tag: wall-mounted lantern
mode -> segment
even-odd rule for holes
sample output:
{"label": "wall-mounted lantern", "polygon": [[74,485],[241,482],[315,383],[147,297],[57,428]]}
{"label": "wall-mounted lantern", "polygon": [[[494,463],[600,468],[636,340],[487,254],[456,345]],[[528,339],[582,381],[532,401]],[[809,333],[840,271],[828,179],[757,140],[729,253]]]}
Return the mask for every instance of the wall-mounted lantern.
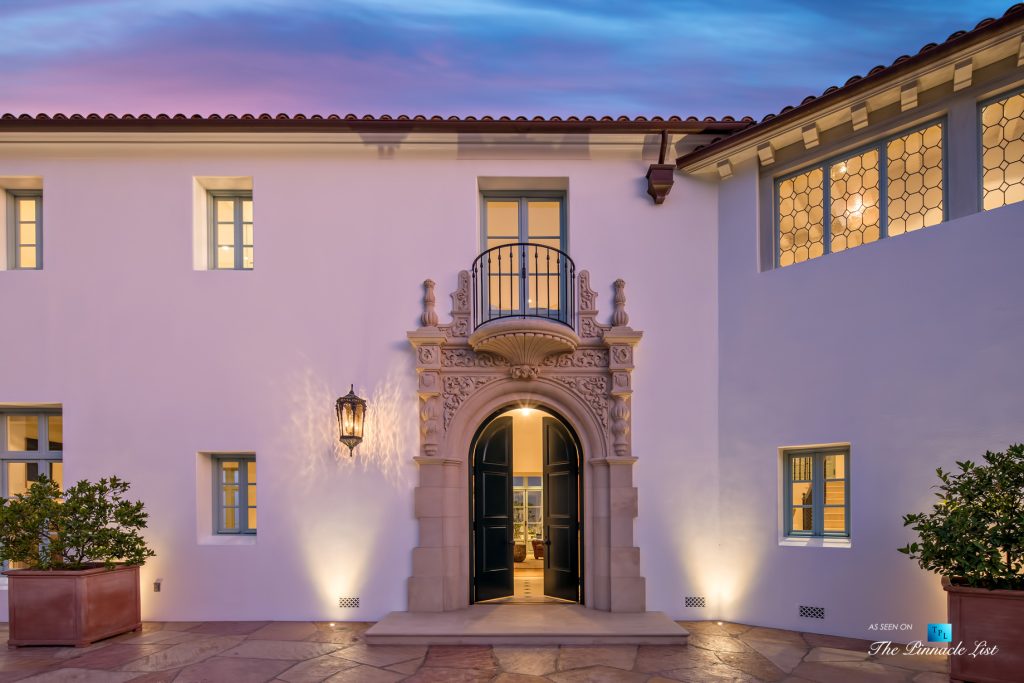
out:
{"label": "wall-mounted lantern", "polygon": [[340,436],[340,441],[350,448],[350,457],[354,448],[362,442],[366,407],[366,401],[354,394],[354,385],[352,385],[348,394],[337,399],[336,407]]}

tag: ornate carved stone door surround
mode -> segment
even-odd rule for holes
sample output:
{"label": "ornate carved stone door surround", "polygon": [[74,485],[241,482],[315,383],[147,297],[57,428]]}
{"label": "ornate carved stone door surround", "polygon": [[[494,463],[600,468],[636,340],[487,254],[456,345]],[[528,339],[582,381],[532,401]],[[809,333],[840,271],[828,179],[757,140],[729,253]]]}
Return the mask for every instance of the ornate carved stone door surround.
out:
{"label": "ornate carved stone door surround", "polygon": [[630,424],[631,381],[634,351],[643,334],[628,327],[623,280],[615,281],[614,309],[610,325],[597,322],[597,293],[591,289],[589,272],[579,271],[578,334],[558,322],[527,318],[509,318],[486,323],[472,330],[470,272],[461,270],[452,300],[452,322],[440,325],[435,307],[434,281],[426,280],[420,328],[407,334],[416,354],[420,416],[419,482],[415,492],[415,512],[419,527],[419,543],[413,552],[413,565],[408,587],[408,610],[419,612],[451,611],[470,605],[470,547],[469,452],[474,433],[484,420],[500,408],[521,405],[547,406],[568,420],[580,438],[584,461],[584,604],[591,608],[620,612],[645,612],[645,581],[639,569],[639,549],[633,545],[634,520],[637,515],[637,491],[633,484]]}

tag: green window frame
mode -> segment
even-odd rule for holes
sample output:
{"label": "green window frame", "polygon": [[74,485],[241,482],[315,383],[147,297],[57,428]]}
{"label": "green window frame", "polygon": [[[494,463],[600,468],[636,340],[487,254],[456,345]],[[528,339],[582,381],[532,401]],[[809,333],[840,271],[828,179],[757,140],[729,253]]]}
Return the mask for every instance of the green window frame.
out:
{"label": "green window frame", "polygon": [[[493,248],[514,244],[530,244],[557,249],[568,256],[568,241],[566,195],[565,191],[481,191],[480,217],[481,231],[480,237],[481,253]],[[482,285],[483,300],[487,302],[492,316],[516,315],[532,309],[536,312],[543,311],[556,318],[567,309],[561,278],[562,274],[558,259],[549,260],[550,252],[528,247],[509,247],[492,252],[487,258],[487,279]],[[531,204],[547,204],[558,203],[558,230],[553,232],[545,222],[545,216],[540,212],[531,223]],[[514,205],[516,214],[515,225],[498,226],[490,220],[492,204]],[[529,277],[519,280],[520,269],[525,264]]]}
{"label": "green window frame", "polygon": [[7,190],[7,199],[8,237],[7,235],[8,268],[14,270],[38,270],[43,268],[42,228],[43,222],[42,192],[38,190]]}
{"label": "green window frame", "polygon": [[[568,254],[567,234],[566,193],[562,191],[487,191],[481,193],[481,251],[488,249],[490,240],[512,240],[524,243],[541,241],[545,243],[553,239],[558,239],[558,248]],[[529,203],[534,202],[550,202],[555,200],[559,205],[559,218],[560,224],[557,238],[548,235],[542,236],[530,233],[529,212]],[[518,203],[518,226],[515,234],[509,231],[491,235],[488,224],[488,203],[492,201]]]}
{"label": "green window frame", "polygon": [[[825,537],[846,538],[850,537],[850,450],[846,447],[821,449],[792,449],[784,452],[783,507],[784,532],[787,537]],[[842,530],[836,528],[837,518],[842,520]],[[801,524],[795,524],[795,519],[801,519]],[[832,521],[826,525],[826,519]]]}
{"label": "green window frame", "polygon": [[254,253],[253,195],[251,191],[210,191],[208,197],[209,269],[214,270],[252,270]]}
{"label": "green window frame", "polygon": [[[943,116],[908,127],[864,145],[836,154],[816,163],[807,165],[775,178],[773,185],[772,208],[773,237],[772,242],[774,268],[781,268],[861,245],[933,226],[948,220],[948,121]],[[901,181],[904,179],[889,179],[888,146],[907,136],[928,130],[934,126],[940,126],[940,159],[941,219],[931,223],[924,217],[922,227],[908,227],[903,216],[889,216],[889,203],[903,200],[899,198],[890,199],[889,192],[896,189],[891,180]],[[845,170],[845,163],[873,152],[877,154],[878,214],[877,223],[878,237],[833,249],[833,225],[835,221],[832,191],[833,180],[830,171],[836,169]],[[785,199],[779,195],[783,184],[815,171],[821,173],[822,213],[822,252],[783,263],[783,236],[782,223],[785,218],[781,207]],[[850,217],[844,214],[842,218],[846,222]],[[818,240],[811,239],[807,244],[811,245]],[[846,237],[837,233],[837,237]]]}
{"label": "green window frame", "polygon": [[[23,478],[27,483],[36,481],[41,473],[63,485],[63,426],[62,411],[58,409],[41,410],[37,408],[27,409],[0,408],[0,496],[7,498],[11,496],[11,483],[14,473],[12,468],[24,466]],[[17,448],[11,437],[17,423],[26,426],[35,422],[35,444],[26,441],[24,448]],[[51,435],[56,438],[58,428],[60,432],[59,441],[52,440]],[[2,569],[9,569],[9,563],[4,562]]]}
{"label": "green window frame", "polygon": [[214,517],[213,524],[216,535],[255,535],[257,531],[256,513],[257,493],[256,465],[255,456],[251,454],[227,454],[214,456]]}

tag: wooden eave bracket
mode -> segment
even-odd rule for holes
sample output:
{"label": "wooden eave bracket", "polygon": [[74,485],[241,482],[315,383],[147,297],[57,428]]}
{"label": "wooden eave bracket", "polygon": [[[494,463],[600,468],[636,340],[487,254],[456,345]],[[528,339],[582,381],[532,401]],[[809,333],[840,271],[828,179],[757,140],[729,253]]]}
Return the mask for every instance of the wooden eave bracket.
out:
{"label": "wooden eave bracket", "polygon": [[868,126],[869,122],[869,111],[867,102],[860,102],[853,105],[850,110],[853,130],[860,130]]}
{"label": "wooden eave bracket", "polygon": [[761,166],[767,166],[773,164],[775,160],[774,153],[774,148],[770,142],[766,142],[757,146],[757,153]]}
{"label": "wooden eave bracket", "polygon": [[725,159],[718,162],[716,167],[719,175],[722,180],[727,179],[733,175],[733,168],[729,159]]}
{"label": "wooden eave bracket", "polygon": [[900,108],[903,113],[918,106],[918,90],[919,86],[917,81],[903,84],[900,88]]}
{"label": "wooden eave bracket", "polygon": [[1024,67],[1024,36],[1018,39],[1019,42],[1017,63],[1018,67]]}
{"label": "wooden eave bracket", "polygon": [[969,58],[954,64],[953,87],[955,93],[970,86],[972,82],[973,72],[973,60]]}
{"label": "wooden eave bracket", "polygon": [[816,123],[806,124],[802,129],[801,133],[805,148],[809,150],[815,147],[819,144],[819,131]]}

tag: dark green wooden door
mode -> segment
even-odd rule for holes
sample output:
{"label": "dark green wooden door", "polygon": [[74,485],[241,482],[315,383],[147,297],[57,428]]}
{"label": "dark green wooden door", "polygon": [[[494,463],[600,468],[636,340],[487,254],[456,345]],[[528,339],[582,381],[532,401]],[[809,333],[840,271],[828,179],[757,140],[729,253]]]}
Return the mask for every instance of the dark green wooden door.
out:
{"label": "dark green wooden door", "polygon": [[473,455],[474,545],[474,601],[479,601],[512,596],[514,588],[513,569],[512,456],[512,417],[498,417],[485,427],[476,444]]}
{"label": "dark green wooden door", "polygon": [[544,500],[543,507],[546,541],[544,576],[544,595],[574,601],[580,601],[579,455],[575,440],[566,427],[557,418],[543,417],[543,494]]}

